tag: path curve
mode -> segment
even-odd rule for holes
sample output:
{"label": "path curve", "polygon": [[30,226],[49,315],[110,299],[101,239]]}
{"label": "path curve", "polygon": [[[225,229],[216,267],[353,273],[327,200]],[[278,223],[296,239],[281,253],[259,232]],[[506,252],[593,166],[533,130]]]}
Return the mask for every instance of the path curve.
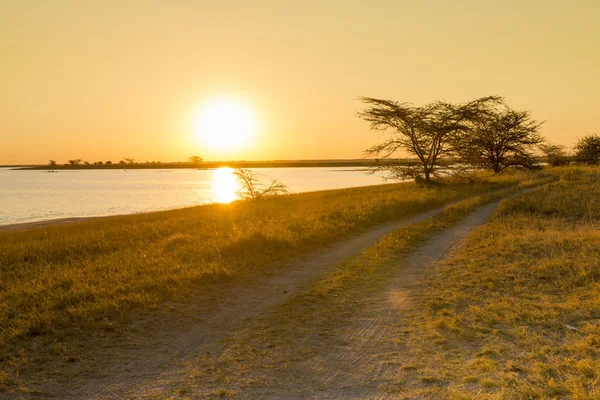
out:
{"label": "path curve", "polygon": [[[181,318],[181,328],[177,331],[161,329],[161,317],[152,320],[155,329],[144,327],[142,332],[148,332],[143,345],[126,346],[121,350],[118,360],[111,361],[98,355],[95,368],[86,368],[75,376],[49,377],[38,393],[42,398],[52,397],[66,399],[114,399],[137,398],[142,394],[160,393],[163,388],[162,383],[170,380],[183,370],[186,364],[204,354],[216,354],[224,350],[222,342],[244,322],[282,303],[324,273],[333,270],[338,263],[357,254],[397,228],[422,222],[442,212],[448,204],[405,219],[382,225],[317,252],[263,278],[253,286],[231,288],[223,295],[224,300],[216,308],[203,305],[192,305],[178,311],[176,318]],[[350,348],[343,354],[337,354],[344,349],[336,349],[331,355],[316,363],[323,371],[331,369],[348,360],[352,361],[369,354],[369,346],[362,346],[363,350],[357,350],[360,343],[371,339],[383,321],[380,317],[378,321],[356,320],[358,334],[348,337],[357,347]],[[453,241],[465,235],[468,229],[472,229],[482,223],[496,206],[496,202],[475,212],[463,224],[442,234],[436,245],[424,245],[435,261]],[[337,373],[332,379],[344,380],[344,373]],[[505,189],[485,194],[498,194],[512,189]],[[409,267],[404,275],[408,277],[412,273]],[[174,319],[173,312],[163,318]],[[347,398],[341,391],[340,398]]]}
{"label": "path curve", "polygon": [[[411,307],[412,292],[420,285],[424,274],[436,264],[449,256],[452,250],[474,230],[487,222],[502,200],[498,200],[475,210],[457,225],[436,233],[403,260],[394,265],[399,272],[390,282],[385,291],[361,301],[361,311],[324,343],[319,344],[323,351],[317,352],[289,368],[294,370],[275,369],[267,379],[261,375],[262,380],[276,383],[267,387],[245,387],[240,390],[237,398],[244,399],[394,399],[399,395],[388,388],[394,384],[394,378],[406,361],[402,358],[404,344],[398,341],[398,333],[410,328],[405,321],[405,315],[413,311]],[[381,355],[392,355],[387,359]]]}

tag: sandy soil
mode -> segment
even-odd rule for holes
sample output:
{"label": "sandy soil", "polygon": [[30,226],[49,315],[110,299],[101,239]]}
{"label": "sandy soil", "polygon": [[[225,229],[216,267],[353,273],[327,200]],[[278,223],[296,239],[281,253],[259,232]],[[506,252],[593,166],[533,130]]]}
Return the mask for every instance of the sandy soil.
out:
{"label": "sandy soil", "polygon": [[101,218],[103,217],[74,217],[70,218],[63,218],[23,223],[4,225],[0,226],[0,233],[5,232],[25,231],[26,230],[50,226],[55,225],[59,225],[75,223],[89,220],[94,219]]}
{"label": "sandy soil", "polygon": [[[162,311],[148,319],[134,321],[131,335],[119,338],[119,344],[115,346],[114,341],[94,345],[86,358],[70,364],[58,359],[56,365],[42,370],[35,378],[35,388],[29,398],[107,399],[146,398],[162,392],[166,385],[184,371],[187,364],[206,354],[219,355],[227,350],[226,339],[243,328],[244,322],[257,317],[283,302],[325,272],[332,270],[336,264],[362,251],[398,227],[423,221],[441,212],[443,207],[400,221],[380,226],[298,261],[265,278],[242,287],[233,287],[220,294],[216,301],[182,306],[174,304],[170,311]],[[411,290],[425,270],[444,257],[457,242],[488,219],[499,202],[495,202],[476,211],[457,226],[438,234],[411,254],[385,293],[366,299],[364,311],[354,317],[349,325],[340,328],[335,340],[318,344],[324,351],[289,364],[287,368],[251,372],[258,374],[271,374],[268,381],[281,383],[267,387],[247,387],[239,395],[243,398],[386,398],[381,389],[397,364],[381,364],[378,355],[398,350],[390,339],[391,328],[402,324],[402,313],[409,308]],[[322,388],[318,393],[313,390],[317,387]]]}

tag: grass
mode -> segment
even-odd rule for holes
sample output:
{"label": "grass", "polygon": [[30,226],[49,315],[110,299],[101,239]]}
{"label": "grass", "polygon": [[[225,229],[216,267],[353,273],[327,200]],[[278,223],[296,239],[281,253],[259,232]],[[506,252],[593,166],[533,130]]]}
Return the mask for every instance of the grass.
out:
{"label": "grass", "polygon": [[130,312],[159,309],[167,298],[183,298],[191,294],[216,292],[224,285],[260,278],[261,273],[281,265],[293,257],[302,255],[377,224],[405,217],[487,191],[526,182],[531,178],[518,173],[496,177],[484,176],[474,183],[421,186],[409,183],[292,195],[260,201],[210,205],[169,211],[102,219],[64,226],[53,226],[22,232],[0,233],[0,355],[1,365],[0,384],[5,388],[16,381],[12,378],[35,359],[35,343],[68,348],[98,330],[110,331],[125,323]]}
{"label": "grass", "polygon": [[409,398],[426,397],[457,399],[479,398],[484,399],[597,399],[600,395],[600,207],[600,170],[592,168],[555,170],[561,176],[559,181],[519,196],[503,204],[491,222],[482,228],[448,261],[431,274],[427,283],[427,291],[420,294],[419,306],[423,309],[411,322],[414,332],[406,338],[412,345],[408,355],[417,366],[416,376],[434,376],[442,384],[422,385],[407,373],[396,377],[405,384],[401,392]]}
{"label": "grass", "polygon": [[[305,357],[328,353],[332,344],[340,338],[335,334],[355,317],[365,298],[384,291],[391,277],[398,273],[396,268],[413,248],[436,232],[454,225],[476,208],[491,201],[498,199],[500,195],[483,196],[475,196],[446,207],[442,213],[421,223],[411,225],[400,228],[357,256],[339,264],[333,272],[326,274],[286,302],[259,319],[253,320],[228,342],[224,353],[202,357],[190,366],[177,383],[171,382],[172,391],[163,393],[155,399],[179,398],[181,388],[200,397],[215,398],[214,393],[227,392],[232,397],[252,387],[271,387],[275,385],[288,385],[291,389],[297,380],[317,391],[323,383],[323,370],[318,379],[312,383]],[[424,376],[420,380],[426,383],[437,382],[436,378]],[[383,362],[395,362],[386,354],[381,354]],[[275,372],[286,376],[272,375],[275,370],[286,372]],[[407,365],[406,370],[413,369]]]}
{"label": "grass", "polygon": [[[433,269],[411,295],[413,302],[391,336],[390,349],[397,345],[400,350],[381,353],[381,363],[400,366],[382,389],[399,398],[482,399],[595,399],[600,397],[600,223],[600,168],[564,168],[551,171],[559,179],[503,202],[489,223],[481,227],[446,260]],[[494,198],[476,196],[449,207],[439,216],[419,224],[399,229],[359,255],[340,264],[338,268],[260,319],[252,322],[229,341],[224,354],[198,359],[171,391],[156,397],[169,398],[181,388],[187,393],[213,398],[217,392],[232,397],[254,387],[266,388],[284,385],[292,391],[299,379],[318,394],[319,384],[327,380],[322,370],[318,379],[311,381],[307,366],[319,366],[312,361],[330,351],[340,338],[337,334],[360,312],[361,304],[384,289],[407,253],[435,231],[451,226],[476,207]]]}

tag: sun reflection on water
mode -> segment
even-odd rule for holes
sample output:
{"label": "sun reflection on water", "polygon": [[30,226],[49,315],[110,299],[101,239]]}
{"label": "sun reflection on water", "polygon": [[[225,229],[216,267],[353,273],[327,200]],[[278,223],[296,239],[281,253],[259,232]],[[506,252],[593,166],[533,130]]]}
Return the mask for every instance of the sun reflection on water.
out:
{"label": "sun reflection on water", "polygon": [[220,203],[229,203],[237,199],[236,191],[239,189],[237,181],[232,169],[226,167],[224,168],[220,168],[213,171],[214,201]]}

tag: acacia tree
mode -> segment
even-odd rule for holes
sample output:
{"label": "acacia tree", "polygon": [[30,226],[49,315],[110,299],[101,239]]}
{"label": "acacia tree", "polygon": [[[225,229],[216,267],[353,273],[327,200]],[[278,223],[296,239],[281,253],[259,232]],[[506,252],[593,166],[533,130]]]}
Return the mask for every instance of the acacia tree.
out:
{"label": "acacia tree", "polygon": [[546,158],[548,165],[555,167],[561,166],[567,163],[567,152],[564,146],[556,144],[550,143],[543,143],[538,146]]}
{"label": "acacia tree", "polygon": [[577,161],[586,164],[592,165],[597,164],[600,160],[600,136],[593,134],[580,138],[575,146],[575,153]]}
{"label": "acacia tree", "polygon": [[80,159],[71,159],[73,160],[69,160],[68,163],[73,166],[76,166],[80,164],[82,160]]}
{"label": "acacia tree", "polygon": [[[472,126],[470,122],[502,99],[495,96],[488,96],[463,104],[455,105],[441,101],[432,103],[419,107],[410,104],[362,96],[361,101],[369,106],[357,115],[369,123],[372,129],[389,132],[390,136],[387,140],[366,150],[367,156],[374,156],[379,159],[374,168],[378,170],[383,170],[387,172],[386,178],[399,179],[411,178],[431,182],[431,177],[436,175],[440,168],[440,162],[443,158],[451,156],[455,152],[452,143],[454,138],[467,131]],[[399,165],[390,158],[399,151],[404,151],[417,158],[414,164]]]}
{"label": "acacia tree", "polygon": [[199,156],[192,156],[187,160],[192,164],[201,164],[203,162],[203,158]]}
{"label": "acacia tree", "polygon": [[543,122],[538,122],[532,119],[529,111],[515,111],[502,102],[499,102],[496,107],[491,108],[479,114],[477,118],[472,120],[473,126],[455,140],[453,144],[456,151],[467,163],[498,173],[510,167],[531,168],[535,167],[534,148],[544,141],[537,131]]}

